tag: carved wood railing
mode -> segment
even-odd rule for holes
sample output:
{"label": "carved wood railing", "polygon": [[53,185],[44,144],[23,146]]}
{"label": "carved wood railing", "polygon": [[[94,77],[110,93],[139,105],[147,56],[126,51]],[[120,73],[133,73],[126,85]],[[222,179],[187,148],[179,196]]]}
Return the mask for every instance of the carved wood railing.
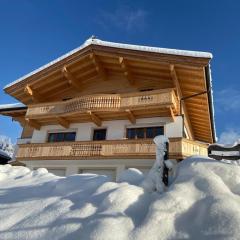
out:
{"label": "carved wood railing", "polygon": [[126,109],[133,109],[142,108],[147,106],[151,107],[152,106],[167,106],[172,107],[174,111],[178,111],[178,104],[177,98],[173,89],[161,89],[163,90],[158,90],[142,92],[123,94],[100,94],[79,97],[65,101],[58,102],[44,103],[39,104],[29,105],[26,115],[27,118],[41,117],[45,116],[58,115],[67,115],[71,114],[75,112],[85,112],[90,110],[95,112],[102,111],[118,111]]}
{"label": "carved wood railing", "polygon": [[[138,139],[140,140],[117,140],[109,141],[111,140],[101,141],[88,141],[70,142],[52,143],[30,144],[23,144],[19,145],[19,149],[16,158],[19,160],[31,160],[38,159],[36,160],[53,159],[59,160],[62,159],[84,159],[91,158],[95,159],[102,158],[155,158],[155,145],[152,140]],[[196,142],[181,138],[171,138],[169,146],[169,157],[179,159],[192,155],[203,155],[207,156],[207,145],[203,144],[196,143]]]}

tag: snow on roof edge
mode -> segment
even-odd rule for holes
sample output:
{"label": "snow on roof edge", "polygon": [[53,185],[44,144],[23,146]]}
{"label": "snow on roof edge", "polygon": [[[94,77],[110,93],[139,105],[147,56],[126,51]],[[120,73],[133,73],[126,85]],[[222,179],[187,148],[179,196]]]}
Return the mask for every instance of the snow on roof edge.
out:
{"label": "snow on roof edge", "polygon": [[233,148],[239,145],[240,145],[240,139],[239,139],[232,144],[217,143],[214,143],[209,146],[218,146],[224,148],[230,148],[228,149]]}
{"label": "snow on roof edge", "polygon": [[104,41],[92,37],[88,39],[87,39],[83,44],[76,48],[70,51],[56,59],[34,70],[27,74],[8,84],[3,88],[5,89],[19,82],[20,82],[26,78],[31,76],[52,65],[75,53],[92,44],[95,45],[118,48],[127,49],[131,50],[144,51],[174,55],[193,57],[205,58],[209,58],[211,59],[213,57],[211,53],[207,52],[194,51],[184,50],[173,49],[163,48],[154,47],[137,45],[129,44],[119,43]]}
{"label": "snow on roof edge", "polygon": [[212,128],[213,134],[213,140],[216,141],[217,139],[216,127],[215,116],[214,100],[213,91],[213,84],[211,70],[211,66],[209,63],[209,76],[210,92],[210,97],[211,103],[209,104],[211,104],[213,125],[212,127],[213,129]]}
{"label": "snow on roof edge", "polygon": [[26,107],[24,104],[20,103],[14,103],[10,104],[0,104],[0,110],[11,108],[17,108]]}

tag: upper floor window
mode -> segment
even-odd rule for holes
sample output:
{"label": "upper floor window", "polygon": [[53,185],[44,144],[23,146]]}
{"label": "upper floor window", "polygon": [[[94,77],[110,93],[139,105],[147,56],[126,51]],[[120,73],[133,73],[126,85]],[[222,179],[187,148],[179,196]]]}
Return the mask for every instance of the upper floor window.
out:
{"label": "upper floor window", "polygon": [[94,129],[93,135],[93,139],[94,141],[101,140],[105,140],[106,138],[106,129]]}
{"label": "upper floor window", "polygon": [[145,89],[140,89],[140,92],[151,91],[155,90],[152,88],[147,88]]}
{"label": "upper floor window", "polygon": [[162,126],[157,126],[155,127],[151,127],[133,128],[128,128],[127,131],[127,138],[130,139],[137,139],[144,138],[142,139],[150,138],[154,138],[156,136],[160,135],[164,135],[164,127]]}
{"label": "upper floor window", "polygon": [[77,132],[59,132],[57,133],[49,133],[48,136],[48,142],[60,142],[71,141],[75,141],[76,133]]}

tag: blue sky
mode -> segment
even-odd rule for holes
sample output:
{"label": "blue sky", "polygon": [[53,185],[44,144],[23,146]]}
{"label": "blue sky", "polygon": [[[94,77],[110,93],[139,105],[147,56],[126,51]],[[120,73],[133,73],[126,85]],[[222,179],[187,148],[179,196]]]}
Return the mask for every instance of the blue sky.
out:
{"label": "blue sky", "polygon": [[[0,66],[1,71],[0,86],[0,104],[16,102],[4,93],[2,89],[8,83],[33,70],[80,45],[93,34],[103,40],[171,48],[208,51],[212,52],[214,57],[211,64],[214,90],[214,99],[217,134],[221,141],[230,142],[240,137],[240,88],[239,77],[240,63],[239,59],[240,51],[240,1],[208,1],[204,0],[198,1],[187,0],[177,1],[145,1],[110,1],[44,0],[11,0],[0,0],[0,47],[1,51]],[[10,136],[14,143],[21,133],[19,124],[6,117],[0,117],[0,135]]]}

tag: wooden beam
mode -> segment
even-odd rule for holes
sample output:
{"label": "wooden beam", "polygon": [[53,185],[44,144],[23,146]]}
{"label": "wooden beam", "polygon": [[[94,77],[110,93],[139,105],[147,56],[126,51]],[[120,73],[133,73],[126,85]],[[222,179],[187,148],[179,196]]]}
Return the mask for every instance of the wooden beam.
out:
{"label": "wooden beam", "polygon": [[174,122],[175,120],[175,115],[173,111],[172,107],[168,108],[170,109],[170,113],[173,120]]}
{"label": "wooden beam", "polygon": [[93,53],[91,53],[89,57],[90,57],[90,59],[95,66],[95,68],[100,77],[105,81],[107,80],[107,73],[105,69],[102,65],[102,64],[95,54]]}
{"label": "wooden beam", "polygon": [[182,93],[179,82],[176,71],[174,65],[171,64],[170,67],[170,74],[176,88],[177,92],[177,98],[180,99],[182,98]]}
{"label": "wooden beam", "polygon": [[27,124],[31,127],[35,129],[40,130],[41,126],[42,125],[35,120],[29,119],[27,118],[25,119]]}
{"label": "wooden beam", "polygon": [[27,84],[24,90],[25,93],[32,98],[33,102],[37,103],[40,102],[41,102],[42,98],[39,93],[34,90],[29,84]]}
{"label": "wooden beam", "polygon": [[136,119],[134,115],[131,110],[127,109],[128,110],[125,110],[127,114],[127,116],[129,120],[132,124],[135,124],[136,123]]}
{"label": "wooden beam", "polygon": [[81,88],[79,81],[77,81],[75,77],[72,74],[67,68],[65,65],[62,70],[62,72],[63,76],[67,79],[68,83],[75,88],[80,91],[82,90],[82,86]]}
{"label": "wooden beam", "polygon": [[193,130],[189,116],[186,106],[184,101],[181,101],[182,97],[183,97],[179,81],[175,68],[175,67],[172,63],[170,66],[170,74],[171,76],[177,91],[177,96],[178,100],[182,102],[182,104],[180,104],[180,106],[182,109],[179,110],[185,114],[185,118],[184,119],[186,128],[188,128],[190,134],[190,138],[193,139],[194,139],[194,134]]}
{"label": "wooden beam", "polygon": [[123,71],[124,75],[127,79],[131,85],[134,85],[134,80],[131,73],[128,68],[125,60],[123,57],[119,57],[119,61],[121,68]]}
{"label": "wooden beam", "polygon": [[68,122],[65,118],[61,117],[56,117],[57,121],[59,124],[60,125],[65,128],[69,128],[70,122],[69,124],[69,120]]}
{"label": "wooden beam", "polygon": [[89,115],[93,123],[94,122],[97,126],[101,126],[102,124],[102,122],[100,118],[95,114],[90,111],[87,111],[87,112]]}

